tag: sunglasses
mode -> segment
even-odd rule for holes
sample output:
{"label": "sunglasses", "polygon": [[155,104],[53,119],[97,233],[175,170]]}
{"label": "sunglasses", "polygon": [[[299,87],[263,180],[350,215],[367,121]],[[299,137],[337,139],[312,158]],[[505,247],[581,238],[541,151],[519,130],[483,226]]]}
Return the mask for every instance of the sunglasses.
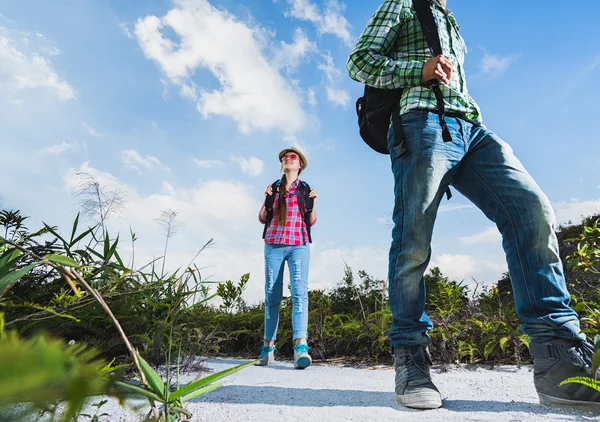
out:
{"label": "sunglasses", "polygon": [[287,154],[283,156],[281,161],[290,160],[294,161],[298,159],[299,158],[297,154]]}

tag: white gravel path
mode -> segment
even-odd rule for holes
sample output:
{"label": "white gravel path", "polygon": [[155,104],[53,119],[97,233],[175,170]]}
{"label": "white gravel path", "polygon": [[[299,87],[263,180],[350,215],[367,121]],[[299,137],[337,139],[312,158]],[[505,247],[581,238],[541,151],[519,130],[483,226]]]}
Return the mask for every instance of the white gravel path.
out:
{"label": "white gravel path", "polygon": [[[433,368],[433,379],[442,393],[443,405],[441,409],[421,411],[404,408],[397,404],[393,393],[394,373],[391,367],[367,368],[345,367],[341,365],[315,364],[304,371],[294,370],[291,362],[278,362],[267,367],[250,367],[225,379],[225,385],[211,393],[191,401],[186,407],[194,415],[192,421],[230,422],[245,421],[379,421],[555,421],[577,421],[600,420],[600,414],[577,410],[547,407],[539,404],[532,380],[531,366],[501,366],[493,369],[483,366],[457,366],[446,372]],[[142,411],[119,407],[116,401],[112,400],[100,410],[112,415],[104,421],[138,421],[147,409],[144,401],[128,400],[129,405],[142,405]],[[233,359],[208,360],[207,366],[216,372],[245,361]],[[186,374],[179,379],[187,383],[198,374]],[[97,397],[92,402],[100,401]],[[95,413],[88,408],[88,413]]]}

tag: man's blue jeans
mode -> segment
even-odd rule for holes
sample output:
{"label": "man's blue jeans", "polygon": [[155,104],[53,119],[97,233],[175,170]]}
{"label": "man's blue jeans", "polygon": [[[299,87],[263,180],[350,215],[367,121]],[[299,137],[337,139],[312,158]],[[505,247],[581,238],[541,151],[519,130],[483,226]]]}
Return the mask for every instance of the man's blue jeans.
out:
{"label": "man's blue jeans", "polygon": [[264,251],[265,261],[265,319],[264,340],[269,341],[276,340],[279,318],[280,304],[282,299],[284,267],[285,261],[287,261],[290,275],[290,284],[293,307],[292,316],[293,339],[307,338],[308,316],[308,275],[310,255],[309,245],[292,246],[271,244],[265,243]]}
{"label": "man's blue jeans", "polygon": [[431,238],[439,205],[448,187],[452,186],[477,206],[499,229],[512,283],[517,313],[523,322],[522,330],[535,342],[544,342],[556,337],[586,339],[581,332],[577,313],[569,306],[570,298],[566,285],[555,233],[555,217],[550,202],[514,154],[510,146],[482,125],[475,125],[458,118],[445,117],[453,140],[444,143],[437,114],[421,111],[411,111],[401,117],[407,151],[399,157],[392,149],[394,133],[390,130],[388,140],[395,185],[394,225],[389,260],[389,301],[393,317],[392,328],[389,334],[392,346],[429,345],[431,341],[427,333],[433,326],[424,310],[426,297],[424,275],[431,256]]}

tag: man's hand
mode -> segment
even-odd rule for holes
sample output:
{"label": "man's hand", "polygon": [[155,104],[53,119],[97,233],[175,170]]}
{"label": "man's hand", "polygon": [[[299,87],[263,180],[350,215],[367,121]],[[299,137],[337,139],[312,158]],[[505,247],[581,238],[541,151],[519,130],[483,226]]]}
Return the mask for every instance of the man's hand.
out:
{"label": "man's hand", "polygon": [[421,83],[423,84],[428,82],[432,80],[438,80],[445,84],[449,84],[452,74],[452,63],[448,59],[441,55],[430,59],[423,65],[421,77]]}

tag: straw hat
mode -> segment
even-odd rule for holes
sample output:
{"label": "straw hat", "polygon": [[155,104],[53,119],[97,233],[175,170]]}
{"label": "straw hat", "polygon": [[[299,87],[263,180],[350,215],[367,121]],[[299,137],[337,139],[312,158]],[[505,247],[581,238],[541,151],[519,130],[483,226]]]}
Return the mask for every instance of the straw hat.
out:
{"label": "straw hat", "polygon": [[304,170],[307,166],[307,162],[306,158],[302,152],[296,148],[292,147],[284,149],[279,153],[279,161],[281,162],[284,155],[289,152],[292,152],[298,155],[301,161],[302,170]]}

